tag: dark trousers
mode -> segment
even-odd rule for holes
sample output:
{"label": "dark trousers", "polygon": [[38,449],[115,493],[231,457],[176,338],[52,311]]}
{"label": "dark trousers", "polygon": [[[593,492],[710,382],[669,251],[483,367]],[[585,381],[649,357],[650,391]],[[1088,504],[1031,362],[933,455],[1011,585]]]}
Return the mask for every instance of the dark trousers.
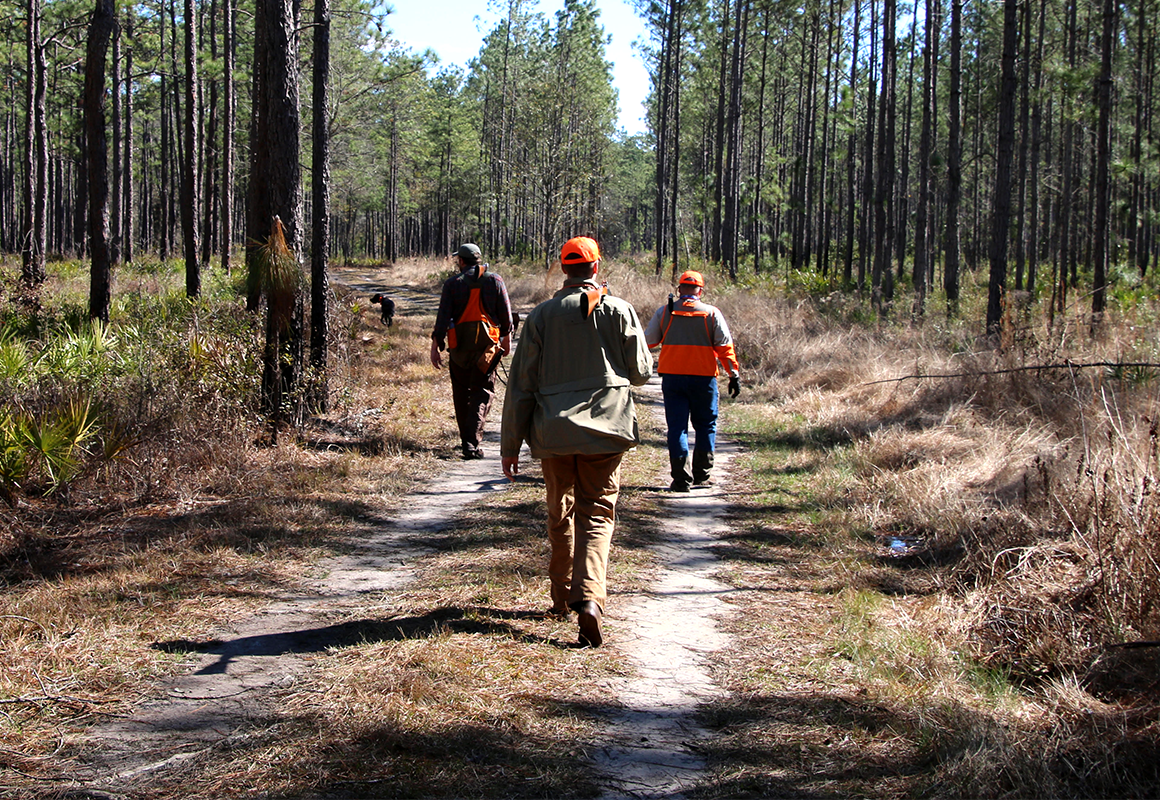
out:
{"label": "dark trousers", "polygon": [[466,367],[457,365],[453,360],[449,360],[448,367],[451,380],[454,410],[462,444],[465,449],[478,449],[483,435],[485,422],[494,395],[495,369],[490,370],[486,373],[482,372],[473,364]]}

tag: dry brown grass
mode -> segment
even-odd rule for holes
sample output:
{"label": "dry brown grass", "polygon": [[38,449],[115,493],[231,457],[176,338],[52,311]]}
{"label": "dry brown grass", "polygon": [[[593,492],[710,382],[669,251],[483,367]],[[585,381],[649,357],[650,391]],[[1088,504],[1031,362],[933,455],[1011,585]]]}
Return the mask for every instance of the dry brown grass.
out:
{"label": "dry brown grass", "polygon": [[[1156,386],[1146,375],[986,372],[1046,361],[1150,358],[1141,326],[1116,318],[1094,342],[1077,316],[1054,328],[1027,319],[1002,355],[979,347],[966,329],[930,318],[925,329],[855,324],[821,304],[734,290],[712,277],[708,299],[726,310],[744,367],[743,397],[724,406],[723,425],[749,448],[730,487],[734,528],[721,548],[723,577],[742,589],[733,648],[717,656],[716,672],[733,697],[703,712],[716,735],[705,751],[715,771],[698,796],[1150,796],[1157,784],[1156,649],[1111,647],[1138,638],[1157,638]],[[384,517],[415,481],[438,469],[457,441],[445,380],[426,365],[431,308],[406,307],[388,332],[360,294],[340,291],[334,408],[296,441],[284,436],[271,448],[262,427],[210,404],[155,433],[132,457],[80,482],[66,502],[31,497],[16,511],[0,508],[0,542],[6,585],[0,596],[0,699],[0,755],[5,793],[37,798],[68,772],[69,743],[96,719],[128,708],[181,665],[151,642],[205,638],[221,623],[241,619]],[[624,671],[607,650],[578,656],[573,626],[544,618],[542,487],[527,481],[427,541],[436,551],[411,589],[349,612],[365,640],[320,653],[309,676],[274,693],[271,707],[220,747],[202,753],[141,796],[580,796],[598,789],[576,759],[597,742],[602,680]],[[627,468],[612,579],[614,593],[647,585],[660,511],[649,489],[664,466],[663,434],[654,424]],[[647,319],[671,288],[630,263],[609,262],[601,275]],[[561,276],[500,264],[514,301],[523,310],[554,292]],[[398,266],[382,276],[387,286],[413,283],[434,291],[450,264],[439,259]],[[954,372],[964,377],[874,383],[907,375]],[[161,395],[154,409],[181,409],[180,397]],[[913,545],[895,554],[883,545],[894,537]],[[615,596],[608,629],[616,635]]]}
{"label": "dry brown grass", "polygon": [[[332,410],[310,421],[300,437],[281,436],[273,447],[262,427],[245,418],[214,427],[193,415],[152,447],[187,442],[156,463],[142,454],[74,490],[69,505],[45,500],[5,512],[21,535],[6,548],[9,585],[0,597],[0,698],[0,755],[4,791],[15,797],[43,797],[68,776],[73,744],[91,724],[153,695],[158,682],[183,668],[181,659],[152,643],[204,640],[300,582],[320,558],[343,550],[364,531],[378,525],[414,484],[441,469],[457,438],[445,376],[427,364],[434,303],[408,294],[389,332],[362,295],[368,274],[388,287],[410,284],[434,292],[449,264],[433,259],[380,272],[358,264],[339,270]],[[584,796],[596,791],[581,756],[594,745],[597,716],[607,703],[599,682],[624,670],[609,652],[577,653],[575,625],[547,618],[542,486],[529,481],[488,500],[488,511],[468,510],[455,526],[430,540],[436,552],[411,590],[351,611],[340,622],[354,623],[366,641],[319,654],[307,679],[275,691],[251,725],[160,776],[134,797],[218,797],[245,794],[372,796]],[[638,496],[651,487],[663,456],[647,446],[625,463],[625,503],[611,576],[616,591],[641,588],[647,580],[655,522]],[[514,298],[546,296],[539,273],[510,277]],[[647,423],[646,434],[654,444],[661,434]],[[618,624],[610,608],[610,636]],[[100,486],[106,505],[94,504]],[[344,277],[361,288],[343,289]]]}
{"label": "dry brown grass", "polygon": [[[715,300],[730,319],[744,367],[742,407],[725,408],[724,423],[751,451],[752,484],[740,496],[723,575],[747,592],[734,628],[741,647],[720,657],[720,674],[740,699],[706,714],[725,736],[712,748],[720,774],[703,796],[813,792],[879,796],[1150,796],[1156,784],[1156,648],[1116,648],[1120,641],[1160,639],[1155,599],[1160,573],[1155,494],[1157,385],[1147,374],[1111,375],[1099,370],[995,373],[1034,364],[1157,359],[1139,320],[1112,316],[1094,341],[1078,316],[1052,328],[1028,318],[1000,354],[972,341],[963,328],[932,319],[922,328],[849,323],[817,304],[724,289]],[[896,380],[904,376],[953,373],[960,377]]]}
{"label": "dry brown grass", "polygon": [[[118,713],[151,692],[155,681],[179,668],[176,658],[148,645],[152,642],[205,637],[218,626],[239,619],[298,580],[319,557],[346,548],[347,537],[386,512],[421,477],[439,469],[439,453],[449,451],[454,428],[443,377],[426,365],[430,313],[408,317],[388,332],[379,324],[376,313],[338,287],[340,301],[335,308],[334,406],[331,414],[311,420],[302,438],[284,437],[272,448],[258,420],[222,403],[181,396],[165,384],[129,386],[112,400],[151,424],[130,429],[137,432],[123,456],[81,476],[63,497],[24,497],[16,508],[0,508],[0,554],[6,587],[0,598],[0,759],[13,770],[50,775],[59,744],[105,714]],[[203,345],[211,355],[216,346],[206,324]],[[413,271],[426,275],[432,265],[417,265]]]}

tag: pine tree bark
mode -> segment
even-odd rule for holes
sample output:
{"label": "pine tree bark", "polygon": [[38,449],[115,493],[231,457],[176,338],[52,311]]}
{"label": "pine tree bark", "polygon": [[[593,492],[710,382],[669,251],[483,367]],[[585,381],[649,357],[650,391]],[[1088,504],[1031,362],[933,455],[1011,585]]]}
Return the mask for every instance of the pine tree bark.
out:
{"label": "pine tree bark", "polygon": [[250,162],[248,186],[246,245],[247,293],[247,310],[257,312],[261,306],[262,280],[258,254],[259,243],[268,239],[273,214],[268,182],[257,178],[268,173],[269,155],[268,149],[269,103],[266,90],[268,38],[265,31],[269,14],[268,7],[275,0],[255,0],[252,79],[252,107],[250,123]]}
{"label": "pine tree bark", "polygon": [[874,263],[872,273],[872,304],[877,312],[884,313],[893,297],[893,266],[892,262],[894,217],[893,212],[893,198],[895,175],[895,138],[896,41],[895,37],[896,19],[896,0],[885,0],[883,5],[882,32],[881,105],[879,110],[878,165],[878,180],[875,201],[875,234]]}
{"label": "pine tree bark", "polygon": [[310,360],[312,377],[311,384],[311,406],[324,414],[328,409],[328,307],[329,293],[328,270],[330,183],[329,160],[329,125],[327,107],[330,64],[330,29],[331,17],[329,0],[315,0],[314,24],[313,87],[312,211]]}
{"label": "pine tree bark", "polygon": [[1043,88],[1044,82],[1043,69],[1046,32],[1047,0],[1040,0],[1038,15],[1038,35],[1035,62],[1033,68],[1035,79],[1031,117],[1030,144],[1030,168],[1029,185],[1030,191],[1028,232],[1026,249],[1027,259],[1027,290],[1034,298],[1036,290],[1041,241],[1040,222],[1041,205],[1040,194],[1040,173],[1043,107]]}
{"label": "pine tree bark", "polygon": [[725,132],[726,140],[724,167],[721,180],[724,192],[724,209],[722,225],[722,259],[733,281],[737,280],[739,225],[739,214],[741,130],[741,93],[745,53],[749,3],[745,0],[737,0],[729,80],[729,98]]}
{"label": "pine tree bark", "polygon": [[[661,41],[658,56],[658,113],[656,123],[655,173],[656,189],[654,208],[655,228],[654,233],[655,273],[658,277],[663,269],[668,244],[666,237],[668,230],[667,222],[669,181],[668,174],[672,133],[671,111],[675,84],[680,80],[676,76],[677,63],[674,57],[677,17],[680,12],[680,0],[670,0],[661,29]],[[672,245],[675,251],[675,241]]]}
{"label": "pine tree bark", "polygon": [[[111,95],[112,103],[111,127],[112,131],[112,179],[110,217],[110,258],[113,265],[118,264],[120,257],[121,217],[121,162],[122,153],[121,130],[121,50],[119,29],[115,27],[112,37],[112,63],[111,67],[112,89]],[[130,84],[126,81],[126,88]]]}
{"label": "pine tree bark", "polygon": [[199,236],[200,186],[198,168],[198,102],[197,49],[196,44],[197,20],[194,0],[184,0],[185,116],[185,126],[181,213],[183,233],[183,247],[186,275],[186,294],[190,297],[198,297],[201,291],[201,269]]}
{"label": "pine tree bark", "polygon": [[128,15],[126,23],[125,36],[127,44],[125,56],[125,68],[126,84],[124,116],[124,145],[122,179],[122,224],[121,255],[124,260],[131,263],[134,257],[134,244],[135,228],[134,224],[133,139],[134,135],[133,114],[133,94],[132,90],[133,70],[132,15]]}
{"label": "pine tree bark", "polygon": [[28,79],[27,83],[26,216],[26,222],[23,246],[22,282],[30,289],[37,289],[46,278],[47,220],[47,168],[46,71],[44,48],[41,38],[41,9],[39,0],[27,0],[27,37]]}
{"label": "pine tree bark", "polygon": [[1107,267],[1112,249],[1110,217],[1110,203],[1111,121],[1113,81],[1113,64],[1118,0],[1104,0],[1103,9],[1102,53],[1101,68],[1095,91],[1098,111],[1097,152],[1095,183],[1095,227],[1094,236],[1092,308],[1093,324],[1099,323],[1106,308],[1107,280]]}
{"label": "pine tree bark", "polygon": [[962,18],[963,0],[952,0],[948,140],[948,171],[945,248],[944,286],[948,317],[958,314],[960,258],[961,251],[959,214],[962,186],[962,138],[961,127],[962,87],[961,53],[962,47]]}
{"label": "pine tree bark", "polygon": [[[169,259],[172,250],[174,234],[169,218],[170,199],[173,195],[172,176],[174,170],[171,161],[171,139],[173,135],[170,110],[172,99],[170,70],[162,70],[159,81],[160,125],[160,172],[158,182],[158,203],[155,226],[157,233],[160,258]],[[159,53],[166,52],[166,34],[168,24],[163,1],[161,11],[158,15],[159,31]]]}
{"label": "pine tree bark", "polygon": [[862,202],[860,207],[858,273],[857,280],[859,294],[865,292],[867,266],[871,261],[871,240],[873,236],[874,181],[875,169],[875,138],[877,119],[877,75],[874,70],[877,62],[877,35],[878,17],[876,0],[870,0],[870,25],[871,39],[869,64],[871,70],[868,81],[862,183]]}
{"label": "pine tree bark", "polygon": [[[269,216],[265,226],[270,232],[277,222],[296,271],[300,271],[302,193],[299,160],[299,116],[297,6],[295,0],[264,0],[265,18],[261,25],[264,44],[264,148],[268,155],[263,173],[253,176],[253,181],[267,185]],[[288,409],[290,425],[298,426],[303,419],[304,341],[304,297],[297,274],[292,286],[283,287],[290,294],[284,302],[267,302],[267,339],[264,351],[263,394],[266,409],[279,422]],[[268,242],[272,235],[268,232],[259,241]]]}
{"label": "pine tree bark", "polygon": [[1014,163],[1016,93],[1017,89],[1016,62],[1019,44],[1018,0],[1004,0],[1003,50],[1001,60],[1001,83],[997,145],[997,156],[989,255],[990,264],[986,329],[993,346],[998,346],[1001,340],[1007,276],[1007,264],[1011,214],[1012,174]]}
{"label": "pine tree bark", "polygon": [[[846,206],[846,246],[843,267],[843,288],[851,288],[853,281],[853,257],[855,236],[856,188],[856,124],[851,122],[847,140],[846,176],[847,180]],[[851,120],[857,120],[857,68],[859,53],[859,44],[861,0],[854,0],[854,15],[850,67]]]}
{"label": "pine tree bark", "polygon": [[725,140],[726,122],[730,89],[728,81],[729,53],[729,26],[732,4],[731,0],[722,0],[720,42],[721,53],[718,68],[718,88],[716,110],[716,134],[712,138],[714,165],[714,187],[712,223],[712,239],[710,243],[710,259],[715,263],[721,263],[722,253]]}
{"label": "pine tree bark", "polygon": [[931,158],[934,91],[933,81],[934,67],[934,0],[926,0],[925,7],[922,90],[921,94],[922,116],[919,149],[918,202],[915,224],[915,247],[913,269],[914,300],[913,319],[920,320],[924,317],[927,291],[929,214],[930,196],[932,191],[930,162]]}
{"label": "pine tree bark", "polygon": [[[219,155],[220,151],[217,145],[220,121],[219,108],[219,82],[215,77],[209,81],[209,101],[200,103],[206,135],[202,137],[201,160],[202,197],[203,201],[202,212],[200,264],[209,267],[214,250],[215,239],[220,223],[220,216],[218,212],[218,197],[219,185],[217,179]],[[210,0],[208,13],[209,27],[210,58],[214,63],[218,60],[217,11],[217,0]],[[204,119],[208,106],[208,121]],[[199,92],[203,101],[205,95]]]}
{"label": "pine tree bark", "polygon": [[90,285],[90,317],[108,323],[111,294],[111,258],[109,245],[108,162],[105,123],[105,74],[108,45],[116,27],[114,0],[98,0],[90,22],[86,50],[84,104],[84,113],[88,155],[89,227],[91,262]]}
{"label": "pine tree bark", "polygon": [[766,6],[762,11],[761,39],[762,43],[760,76],[759,81],[754,186],[752,215],[753,221],[752,245],[754,265],[754,274],[761,274],[764,254],[763,236],[766,229],[766,204],[764,198],[766,141],[766,117],[770,23],[772,11],[771,6]]}
{"label": "pine tree bark", "polygon": [[234,173],[233,169],[235,108],[234,91],[234,58],[236,47],[236,11],[233,0],[224,0],[223,41],[223,98],[221,231],[220,240],[222,270],[228,276],[232,271],[232,255],[234,196]]}

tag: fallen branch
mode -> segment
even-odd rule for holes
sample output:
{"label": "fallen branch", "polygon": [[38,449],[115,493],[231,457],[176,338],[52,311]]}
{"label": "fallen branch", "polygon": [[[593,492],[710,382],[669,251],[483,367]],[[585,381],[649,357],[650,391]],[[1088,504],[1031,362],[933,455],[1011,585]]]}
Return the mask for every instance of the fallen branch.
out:
{"label": "fallen branch", "polygon": [[1069,362],[1009,368],[997,370],[948,373],[913,374],[900,377],[862,383],[863,386],[902,381],[914,379],[934,378],[941,379],[990,376],[1023,372],[1062,369],[1111,368],[1155,368],[1160,369],[1160,363],[1150,362],[1073,362]]}

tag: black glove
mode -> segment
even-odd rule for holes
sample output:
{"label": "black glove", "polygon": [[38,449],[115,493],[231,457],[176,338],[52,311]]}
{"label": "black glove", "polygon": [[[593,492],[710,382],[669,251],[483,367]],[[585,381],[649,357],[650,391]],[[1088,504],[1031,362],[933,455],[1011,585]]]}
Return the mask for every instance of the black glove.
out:
{"label": "black glove", "polygon": [[740,392],[740,382],[738,376],[733,376],[729,378],[728,389],[728,393],[731,398],[737,398]]}

